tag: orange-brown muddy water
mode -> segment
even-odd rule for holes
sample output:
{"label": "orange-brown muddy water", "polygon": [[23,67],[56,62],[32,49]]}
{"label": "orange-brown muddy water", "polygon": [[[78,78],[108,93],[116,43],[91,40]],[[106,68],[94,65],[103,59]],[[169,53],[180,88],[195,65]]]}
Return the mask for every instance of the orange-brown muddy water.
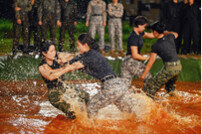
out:
{"label": "orange-brown muddy water", "polygon": [[[164,97],[165,90],[161,89],[158,93],[156,102],[152,102],[151,106],[156,105],[149,113],[148,118],[143,120],[139,120],[135,117],[125,118],[102,118],[93,122],[92,121],[90,126],[86,125],[91,121],[85,120],[81,122],[80,120],[70,120],[65,118],[64,114],[55,108],[48,102],[47,91],[46,87],[42,81],[32,80],[27,81],[21,81],[17,82],[9,81],[0,81],[0,128],[0,133],[47,133],[54,134],[52,133],[66,134],[73,133],[90,134],[88,133],[96,134],[101,133],[99,134],[114,133],[126,134],[159,133],[167,133],[172,134],[177,133],[192,134],[201,133],[201,83],[177,82],[177,90],[179,90],[179,97]],[[120,113],[110,107],[104,110],[110,113],[114,114],[114,117]],[[138,81],[133,81],[132,85],[136,85],[137,89],[141,87],[142,83]]]}

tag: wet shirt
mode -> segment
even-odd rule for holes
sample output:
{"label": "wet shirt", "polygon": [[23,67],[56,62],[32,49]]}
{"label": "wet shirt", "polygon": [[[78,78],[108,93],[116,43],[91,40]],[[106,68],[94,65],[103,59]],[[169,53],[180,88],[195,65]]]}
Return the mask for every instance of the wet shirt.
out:
{"label": "wet shirt", "polygon": [[[106,76],[109,75],[115,75],[111,67],[108,63],[106,59],[103,57],[102,57],[100,53],[96,51],[91,49],[91,50],[81,55],[80,56],[77,60],[79,60],[84,66],[84,72],[100,80]],[[72,60],[75,61],[75,59]],[[71,61],[70,62],[71,64]]]}
{"label": "wet shirt", "polygon": [[[55,79],[51,81],[45,78],[41,75],[43,79],[46,84],[48,89],[51,89],[56,87],[62,83],[58,82],[58,79]],[[44,65],[42,64],[47,64],[49,67],[53,69],[57,69],[61,67],[59,63],[58,62],[54,60],[52,65],[48,65],[45,60],[42,60],[39,66]],[[61,77],[63,77],[62,75]]]}
{"label": "wet shirt", "polygon": [[86,21],[89,22],[90,18],[91,17],[95,15],[96,16],[102,16],[103,22],[106,22],[106,3],[104,1],[100,0],[91,0],[89,3],[87,10],[87,16]]}
{"label": "wet shirt", "polygon": [[131,46],[137,46],[138,48],[138,53],[140,54],[141,49],[143,45],[143,40],[142,36],[144,35],[144,32],[143,32],[138,35],[133,31],[132,32],[129,37],[127,43],[127,54],[125,55],[131,55],[132,54],[131,50]]}
{"label": "wet shirt", "polygon": [[61,19],[63,20],[72,22],[73,20],[73,22],[77,20],[78,13],[77,8],[77,4],[72,0],[67,1],[69,2],[65,2],[65,0],[59,0],[61,11]]}
{"label": "wet shirt", "polygon": [[108,13],[111,19],[112,18],[121,18],[123,15],[123,5],[120,3],[119,3],[116,5],[112,4],[114,3],[109,3],[111,4],[108,4]]}
{"label": "wet shirt", "polygon": [[157,40],[157,42],[152,45],[152,51],[150,52],[158,54],[161,58],[162,58],[163,62],[173,62],[178,60],[175,44],[175,36],[173,34],[170,34],[166,35],[162,38]]}

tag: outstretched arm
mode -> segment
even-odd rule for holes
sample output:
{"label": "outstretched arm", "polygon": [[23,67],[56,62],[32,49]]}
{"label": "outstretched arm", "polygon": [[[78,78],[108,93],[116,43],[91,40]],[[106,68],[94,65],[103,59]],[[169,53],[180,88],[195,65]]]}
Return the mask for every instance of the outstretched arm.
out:
{"label": "outstretched arm", "polygon": [[138,47],[136,46],[131,46],[131,50],[133,59],[140,60],[145,61],[143,60],[148,60],[149,58],[150,57],[145,57],[139,54],[138,51]]}
{"label": "outstretched arm", "polygon": [[145,79],[146,76],[152,67],[154,62],[155,62],[157,55],[156,53],[152,53],[151,52],[150,57],[148,64],[147,64],[145,69],[143,73],[139,78],[141,79]]}
{"label": "outstretched arm", "polygon": [[142,37],[151,39],[154,38],[155,38],[152,31],[152,33],[145,32],[143,36]]}
{"label": "outstretched arm", "polygon": [[170,31],[166,31],[165,30],[164,35],[171,34],[173,34],[175,36],[175,40],[178,36],[178,33],[176,32]]}

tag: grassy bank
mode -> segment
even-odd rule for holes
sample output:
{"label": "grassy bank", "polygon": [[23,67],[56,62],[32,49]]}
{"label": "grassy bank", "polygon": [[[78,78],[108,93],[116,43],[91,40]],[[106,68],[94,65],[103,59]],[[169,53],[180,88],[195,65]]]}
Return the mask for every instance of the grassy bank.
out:
{"label": "grassy bank", "polygon": [[[21,57],[15,60],[10,59],[4,60],[0,60],[0,80],[16,80],[35,79],[41,79],[41,77],[37,69],[41,59],[36,59],[33,57]],[[179,78],[178,80],[181,81],[200,82],[201,80],[201,62],[200,60],[192,59],[181,59],[182,64],[183,68]],[[93,78],[79,71],[76,71],[67,75],[66,74],[67,79],[78,79],[76,80],[83,79],[93,79]],[[120,75],[120,68],[122,61],[122,60],[117,59],[115,60],[108,60],[109,63],[117,75]],[[163,65],[162,61],[158,59],[155,63],[151,70],[152,75],[154,75],[161,69]]]}
{"label": "grassy bank", "polygon": [[[3,55],[6,53],[10,53],[12,49],[12,44],[13,38],[12,40],[13,34],[13,24],[11,21],[7,20],[2,20],[1,18],[0,23],[0,54]],[[127,40],[133,28],[130,25],[129,27],[129,22],[125,21],[123,23],[123,45],[124,51],[126,51],[127,45]],[[82,33],[87,33],[88,31],[88,27],[85,26],[84,22],[79,22],[77,26],[75,28],[75,33],[74,35],[76,40],[79,34],[80,35]],[[155,39],[143,39],[144,41],[144,45],[142,49],[142,53],[146,53],[150,52],[151,45],[157,40]],[[105,29],[105,44],[109,44],[109,37],[108,30],[108,26],[106,26]],[[66,34],[66,40],[64,45],[64,49],[68,51],[69,51],[69,37],[67,33]],[[57,30],[57,39],[59,39],[59,27]],[[96,35],[95,39],[98,41],[98,35]],[[31,39],[31,43],[33,43],[33,39]],[[50,34],[48,32],[48,38]],[[22,39],[19,41],[22,42]]]}

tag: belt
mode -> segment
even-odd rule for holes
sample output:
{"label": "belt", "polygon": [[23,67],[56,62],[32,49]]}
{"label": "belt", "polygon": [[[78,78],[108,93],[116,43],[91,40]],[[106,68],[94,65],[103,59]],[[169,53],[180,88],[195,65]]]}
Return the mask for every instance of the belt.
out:
{"label": "belt", "polygon": [[112,19],[121,19],[121,17],[110,16],[109,18]]}
{"label": "belt", "polygon": [[92,16],[102,16],[102,14],[92,14]]}
{"label": "belt", "polygon": [[105,77],[101,79],[102,84],[103,83],[107,80],[112,79],[118,77],[115,75],[109,75],[105,76]]}
{"label": "belt", "polygon": [[170,66],[176,66],[181,64],[180,60],[172,62],[166,62],[163,64]]}

